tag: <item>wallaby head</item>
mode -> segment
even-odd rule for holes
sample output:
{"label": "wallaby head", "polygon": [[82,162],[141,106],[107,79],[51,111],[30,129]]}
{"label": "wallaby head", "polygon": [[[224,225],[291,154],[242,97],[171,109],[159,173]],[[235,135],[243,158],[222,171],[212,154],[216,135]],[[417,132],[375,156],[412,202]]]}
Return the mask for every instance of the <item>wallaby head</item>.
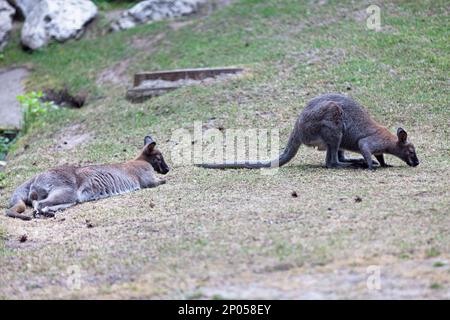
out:
{"label": "wallaby head", "polygon": [[402,128],[398,128],[397,133],[398,140],[396,146],[395,155],[397,156],[410,166],[414,167],[420,164],[413,144],[407,140],[407,132]]}
{"label": "wallaby head", "polygon": [[141,153],[138,157],[138,159],[146,161],[150,163],[156,172],[162,174],[166,174],[169,172],[169,168],[165,161],[161,152],[155,147],[156,143],[151,136],[146,136],[144,139],[144,147]]}

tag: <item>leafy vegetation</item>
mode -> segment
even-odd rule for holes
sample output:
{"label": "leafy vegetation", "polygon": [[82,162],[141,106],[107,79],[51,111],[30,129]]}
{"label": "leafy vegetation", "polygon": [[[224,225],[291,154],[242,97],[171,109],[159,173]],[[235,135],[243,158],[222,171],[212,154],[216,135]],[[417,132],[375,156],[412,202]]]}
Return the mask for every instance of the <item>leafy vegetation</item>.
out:
{"label": "leafy vegetation", "polygon": [[138,0],[93,0],[93,2],[97,5],[100,10],[109,10],[121,8],[126,8],[130,7],[136,3],[140,1]]}
{"label": "leafy vegetation", "polygon": [[26,134],[31,126],[35,123],[41,119],[47,114],[52,111],[58,109],[57,105],[51,101],[43,101],[44,95],[41,90],[37,92],[34,91],[18,96],[17,99],[20,103],[23,109],[23,118],[22,133]]}
{"label": "leafy vegetation", "polygon": [[9,148],[9,146],[11,142],[9,138],[4,136],[0,136],[0,160],[3,160],[5,156],[6,155]]}

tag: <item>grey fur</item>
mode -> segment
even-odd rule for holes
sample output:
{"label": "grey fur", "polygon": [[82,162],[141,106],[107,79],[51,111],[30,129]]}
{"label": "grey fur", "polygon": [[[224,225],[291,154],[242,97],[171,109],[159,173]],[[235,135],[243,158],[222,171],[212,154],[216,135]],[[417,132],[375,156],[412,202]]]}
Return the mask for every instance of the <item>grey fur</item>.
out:
{"label": "grey fur", "polygon": [[124,163],[86,166],[84,167],[66,166],[54,168],[33,177],[18,187],[14,192],[10,201],[10,209],[5,213],[11,217],[27,220],[29,217],[20,214],[25,210],[25,205],[33,206],[35,214],[50,215],[57,211],[62,210],[79,203],[100,199],[141,189],[155,187],[165,183],[167,181],[156,176],[155,170],[163,174],[167,173],[169,169],[160,152],[155,149],[155,142],[146,138],[144,148],[136,159]]}
{"label": "grey fur", "polygon": [[[293,158],[302,144],[312,147],[316,147],[320,150],[326,150],[326,164],[327,168],[359,167],[364,166],[372,170],[377,163],[372,160],[372,154],[376,156],[382,166],[387,166],[384,161],[383,153],[393,154],[405,161],[408,165],[415,166],[419,163],[412,144],[406,142],[406,133],[403,129],[405,136],[405,141],[400,141],[385,128],[381,126],[372,119],[365,109],[352,99],[341,94],[333,93],[318,96],[309,102],[299,116],[295,124],[286,147],[278,158],[267,161],[228,162],[220,164],[201,163],[195,166],[214,169],[221,168],[247,168],[251,169],[283,166]],[[362,153],[364,159],[345,159],[344,150]]]}

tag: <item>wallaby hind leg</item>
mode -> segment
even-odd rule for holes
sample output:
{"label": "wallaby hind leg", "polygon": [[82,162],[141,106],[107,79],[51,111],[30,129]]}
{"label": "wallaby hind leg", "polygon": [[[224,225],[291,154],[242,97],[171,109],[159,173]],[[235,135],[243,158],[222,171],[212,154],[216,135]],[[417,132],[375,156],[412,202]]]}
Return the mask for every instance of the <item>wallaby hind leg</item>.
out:
{"label": "wallaby hind leg", "polygon": [[329,168],[342,168],[355,167],[355,164],[353,163],[344,162],[340,162],[338,158],[338,151],[339,147],[335,144],[329,144],[327,148],[326,155],[326,167]]}
{"label": "wallaby hind leg", "polygon": [[73,189],[69,188],[58,188],[50,191],[48,195],[45,199],[38,201],[33,201],[33,204],[35,215],[54,216],[54,213],[59,210],[62,210],[76,204],[77,200],[77,196]]}
{"label": "wallaby hind leg", "polygon": [[329,128],[324,129],[326,130],[322,130],[322,139],[327,142],[326,161],[326,168],[347,168],[355,165],[352,163],[344,162],[340,162],[338,156],[339,147],[341,142],[342,136],[342,132],[339,132],[339,130],[329,130]]}
{"label": "wallaby hind leg", "polygon": [[342,168],[351,167],[353,163],[340,162],[338,157],[338,153],[340,149],[341,139],[342,141],[343,131],[342,110],[337,104],[333,102],[329,102],[321,108],[322,116],[320,135],[321,139],[327,146],[326,157],[326,168]]}
{"label": "wallaby hind leg", "polygon": [[375,157],[378,161],[380,166],[383,167],[392,167],[392,165],[390,165],[386,164],[385,160],[384,159],[384,155],[382,154],[378,155],[375,155]]}

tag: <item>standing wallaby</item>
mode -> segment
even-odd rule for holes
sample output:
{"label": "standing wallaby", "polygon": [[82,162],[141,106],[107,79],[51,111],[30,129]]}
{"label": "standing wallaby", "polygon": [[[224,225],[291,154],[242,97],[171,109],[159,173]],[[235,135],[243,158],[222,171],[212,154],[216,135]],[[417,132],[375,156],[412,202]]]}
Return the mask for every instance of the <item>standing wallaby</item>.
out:
{"label": "standing wallaby", "polygon": [[[220,164],[196,164],[196,166],[207,168],[250,168],[248,169],[282,166],[291,160],[296,154],[301,144],[317,148],[321,150],[326,150],[326,164],[327,168],[366,167],[372,170],[377,163],[371,159],[374,154],[380,166],[387,167],[383,154],[391,154],[401,159],[409,165],[414,167],[419,164],[413,144],[407,141],[407,132],[399,127],[396,136],[387,129],[376,122],[357,102],[346,96],[339,94],[324,94],[312,99],[301,113],[297,120],[286,147],[282,154],[278,158],[268,161],[255,161],[231,162]],[[344,150],[361,153],[364,159],[345,159]]]}
{"label": "standing wallaby", "polygon": [[53,216],[56,211],[63,210],[76,204],[146,188],[156,187],[167,182],[155,176],[155,171],[165,175],[169,170],[160,151],[155,148],[156,142],[149,136],[145,136],[144,141],[144,148],[135,159],[124,163],[87,166],[83,167],[67,166],[58,167],[37,175],[25,182],[14,191],[10,203],[10,209],[6,209],[6,216],[30,221],[31,217],[22,214],[25,210],[27,205],[33,207],[35,215]]}

